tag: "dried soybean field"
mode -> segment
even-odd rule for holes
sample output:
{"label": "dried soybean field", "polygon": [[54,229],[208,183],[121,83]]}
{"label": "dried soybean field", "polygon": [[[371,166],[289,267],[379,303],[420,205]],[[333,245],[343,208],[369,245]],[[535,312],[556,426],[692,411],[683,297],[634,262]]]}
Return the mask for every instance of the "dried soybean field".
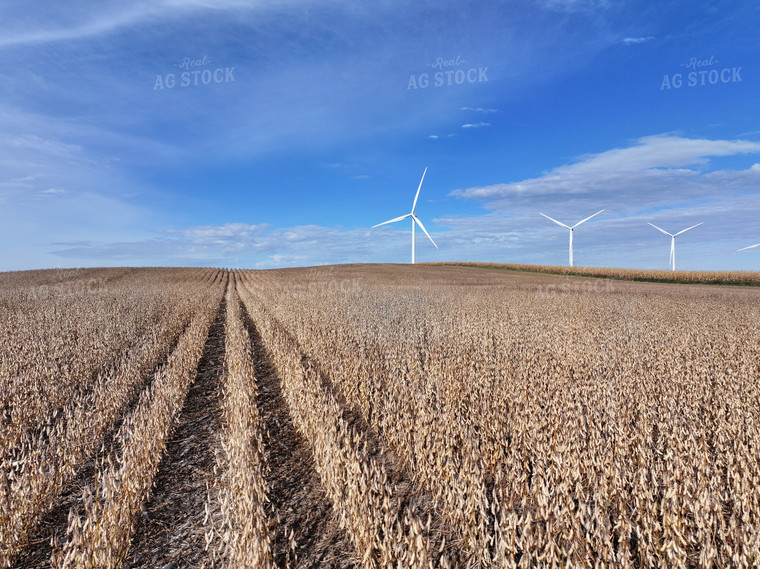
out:
{"label": "dried soybean field", "polygon": [[637,282],[458,266],[349,265],[261,271],[185,268],[51,270],[0,274],[0,567],[112,568],[247,567],[760,567],[760,291],[759,287]]}

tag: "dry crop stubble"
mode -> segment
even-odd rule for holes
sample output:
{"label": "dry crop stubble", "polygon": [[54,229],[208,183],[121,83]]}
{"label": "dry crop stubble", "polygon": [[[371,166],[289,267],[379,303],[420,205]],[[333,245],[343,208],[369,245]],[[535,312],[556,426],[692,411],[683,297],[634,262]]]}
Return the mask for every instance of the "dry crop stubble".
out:
{"label": "dry crop stubble", "polygon": [[541,273],[582,277],[591,277],[597,279],[609,279],[629,281],[676,283],[721,284],[758,286],[760,282],[760,271],[686,271],[646,270],[615,268],[583,267],[549,266],[518,264],[488,263],[424,263],[429,266],[465,267],[536,273]]}
{"label": "dry crop stubble", "polygon": [[[55,299],[31,307],[25,304],[15,307],[15,314],[30,310],[24,318],[33,319],[35,314],[44,314],[43,321],[54,317],[61,325],[32,326],[18,333],[35,345],[40,354],[34,381],[26,381],[27,376],[17,374],[19,363],[3,368],[4,377],[9,378],[4,394],[6,409],[0,465],[0,566],[7,566],[23,546],[29,532],[53,503],[55,497],[76,474],[82,464],[100,445],[103,437],[155,367],[166,355],[196,310],[199,297],[207,287],[208,271],[180,275],[152,270],[111,286],[111,293],[103,296],[104,302],[93,302],[86,298],[74,298],[76,312],[61,311]],[[72,375],[62,377],[53,372],[65,361],[87,361],[82,356],[93,343],[102,345],[102,351],[111,357],[93,377]],[[93,358],[98,361],[100,351],[93,351]],[[98,370],[94,364],[82,364],[90,369]],[[20,356],[22,363],[27,357],[23,352]],[[126,314],[134,316],[113,320]],[[106,335],[98,326],[102,322]]]}
{"label": "dry crop stubble", "polygon": [[[293,422],[308,441],[323,488],[365,567],[475,565],[490,567],[760,567],[760,291],[756,288],[638,283],[458,267],[352,266],[320,269],[237,272],[227,294],[226,358],[221,397],[225,420],[219,435],[217,478],[207,490],[209,562],[231,567],[272,563],[274,516],[266,520],[267,470],[248,335],[236,294],[241,298],[282,380],[282,393]],[[118,566],[149,488],[169,427],[181,408],[193,370],[194,346],[206,338],[197,323],[203,314],[212,319],[229,272],[203,269],[156,269],[108,273],[106,297],[115,303],[119,322],[109,322],[101,301],[60,294],[32,299],[22,288],[55,282],[55,275],[0,275],[0,319],[0,378],[4,383],[4,428],[0,456],[0,516],[5,564],[9,564],[42,510],[46,510],[84,461],[96,454],[101,465],[97,481],[71,518],[71,540],[54,557],[59,565]],[[132,409],[131,403],[191,319],[194,323],[153,381]],[[127,413],[114,445],[97,453],[104,436]],[[22,318],[28,306],[40,311],[42,325]],[[25,365],[36,381],[18,380]],[[92,361],[75,361],[83,352],[92,350]],[[78,344],[65,345],[69,333],[76,331]],[[18,346],[19,338],[28,338],[35,346]],[[66,380],[57,388],[53,380],[58,372]],[[30,413],[18,407],[31,400]]]}
{"label": "dry crop stubble", "polygon": [[348,532],[364,567],[427,567],[432,563],[445,567],[449,566],[448,555],[443,552],[443,542],[436,549],[431,546],[431,513],[424,517],[424,507],[402,490],[389,474],[383,457],[367,451],[370,444],[367,435],[346,419],[345,411],[329,388],[323,384],[321,372],[302,356],[298,345],[271,315],[259,296],[251,293],[252,283],[244,277],[240,293],[248,312],[256,323],[283,380],[284,395],[298,428],[309,441],[323,485],[340,518],[341,526]]}
{"label": "dry crop stubble", "polygon": [[279,295],[283,285],[301,278],[299,271],[257,273],[255,294],[326,373],[415,473],[416,479],[434,495],[469,550],[485,565],[672,566],[758,564],[758,455],[750,450],[758,448],[760,338],[756,327],[758,291],[747,289],[618,283],[613,291],[542,296],[523,279],[485,273],[478,284],[464,287],[451,281],[474,280],[471,270],[393,267],[393,271],[348,269],[335,278],[362,278],[362,293],[330,294],[316,291],[294,307]]}
{"label": "dry crop stubble", "polygon": [[[222,566],[232,568],[263,568],[274,567],[272,546],[264,505],[268,501],[265,474],[267,466],[263,452],[262,427],[257,411],[255,374],[250,345],[251,341],[244,327],[239,298],[233,282],[226,293],[225,356],[222,395],[224,428],[221,445],[223,451],[216,456],[218,479],[209,490],[209,498],[206,505],[206,519],[208,526],[206,541],[214,560],[218,560]],[[221,516],[214,515],[218,508]]]}
{"label": "dry crop stubble", "polygon": [[84,516],[73,508],[69,515],[68,541],[60,548],[56,547],[50,560],[53,567],[106,568],[119,566],[128,550],[136,515],[149,492],[172,424],[179,413],[202,352],[212,322],[221,298],[223,288],[219,285],[207,289],[196,314],[164,366],[156,372],[153,382],[141,395],[138,404],[125,419],[115,438],[115,451],[104,458],[96,475],[94,487],[87,487],[83,496]]}
{"label": "dry crop stubble", "polygon": [[17,285],[1,291],[14,297],[15,301],[0,314],[0,378],[3,428],[0,432],[0,449],[12,449],[24,433],[44,426],[54,412],[60,409],[74,396],[91,388],[99,372],[131,348],[139,347],[144,334],[150,334],[156,323],[170,317],[188,318],[182,315],[193,307],[187,300],[193,295],[208,271],[177,279],[177,274],[160,270],[130,274],[117,279],[98,277],[109,284],[107,289],[94,294],[58,294],[42,299],[29,298],[25,292],[36,285]]}

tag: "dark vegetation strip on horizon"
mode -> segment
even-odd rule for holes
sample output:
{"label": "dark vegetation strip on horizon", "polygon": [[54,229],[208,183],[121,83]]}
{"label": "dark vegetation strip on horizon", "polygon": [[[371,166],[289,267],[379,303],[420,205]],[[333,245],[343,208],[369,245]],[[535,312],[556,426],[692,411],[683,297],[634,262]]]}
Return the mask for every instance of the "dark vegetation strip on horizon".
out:
{"label": "dark vegetation strip on horizon", "polygon": [[755,286],[760,286],[760,271],[678,271],[674,273],[669,271],[626,269],[583,267],[572,267],[503,263],[457,262],[430,262],[421,264],[432,266],[446,266],[490,269],[517,272],[522,272],[596,278],[603,278],[626,281],[686,284]]}

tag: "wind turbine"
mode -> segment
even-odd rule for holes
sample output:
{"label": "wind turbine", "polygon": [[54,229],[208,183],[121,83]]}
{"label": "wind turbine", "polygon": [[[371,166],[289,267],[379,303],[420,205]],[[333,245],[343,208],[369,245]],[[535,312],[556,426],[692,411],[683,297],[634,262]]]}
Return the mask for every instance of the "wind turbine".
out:
{"label": "wind turbine", "polygon": [[647,223],[661,232],[671,237],[671,243],[670,258],[669,262],[671,263],[672,271],[675,271],[675,237],[689,230],[699,226],[703,224],[703,221],[697,224],[687,228],[675,234],[672,234],[664,230],[649,222]]}
{"label": "wind turbine", "polygon": [[604,209],[586,218],[572,226],[569,226],[554,219],[544,214],[539,212],[543,216],[557,224],[569,230],[569,266],[573,268],[573,230],[577,227],[583,223],[605,211]]}
{"label": "wind turbine", "polygon": [[439,248],[437,246],[426,230],[422,223],[415,212],[415,209],[421,188],[427,170],[427,166],[424,171],[414,199],[413,205],[410,213],[381,223],[373,226],[373,228],[390,223],[396,222],[411,217],[412,219],[412,252],[411,263],[415,264],[415,222],[421,228],[436,248]]}
{"label": "wind turbine", "polygon": [[758,247],[760,247],[760,243],[753,245],[739,249],[738,251],[742,251]]}

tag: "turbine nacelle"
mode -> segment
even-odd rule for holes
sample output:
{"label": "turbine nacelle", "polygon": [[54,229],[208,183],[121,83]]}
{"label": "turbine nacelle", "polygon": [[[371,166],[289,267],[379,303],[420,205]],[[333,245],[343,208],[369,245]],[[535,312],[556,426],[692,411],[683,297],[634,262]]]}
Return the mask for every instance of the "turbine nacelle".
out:
{"label": "turbine nacelle", "polygon": [[383,225],[396,222],[411,217],[412,221],[412,264],[415,264],[415,224],[419,226],[434,246],[438,249],[437,245],[427,231],[417,215],[416,215],[415,211],[422,184],[427,170],[427,166],[424,171],[417,190],[410,213],[406,214],[372,226],[374,228]]}
{"label": "turbine nacelle", "polygon": [[675,272],[675,238],[680,235],[690,230],[703,224],[704,222],[699,223],[682,230],[674,234],[672,234],[657,226],[649,222],[646,222],[650,225],[664,234],[671,237],[671,245],[669,261],[671,265],[671,270]]}
{"label": "turbine nacelle", "polygon": [[552,221],[558,225],[569,230],[569,266],[572,267],[573,265],[573,230],[577,227],[599,214],[606,210],[603,209],[571,226],[567,225],[540,212],[539,214]]}

